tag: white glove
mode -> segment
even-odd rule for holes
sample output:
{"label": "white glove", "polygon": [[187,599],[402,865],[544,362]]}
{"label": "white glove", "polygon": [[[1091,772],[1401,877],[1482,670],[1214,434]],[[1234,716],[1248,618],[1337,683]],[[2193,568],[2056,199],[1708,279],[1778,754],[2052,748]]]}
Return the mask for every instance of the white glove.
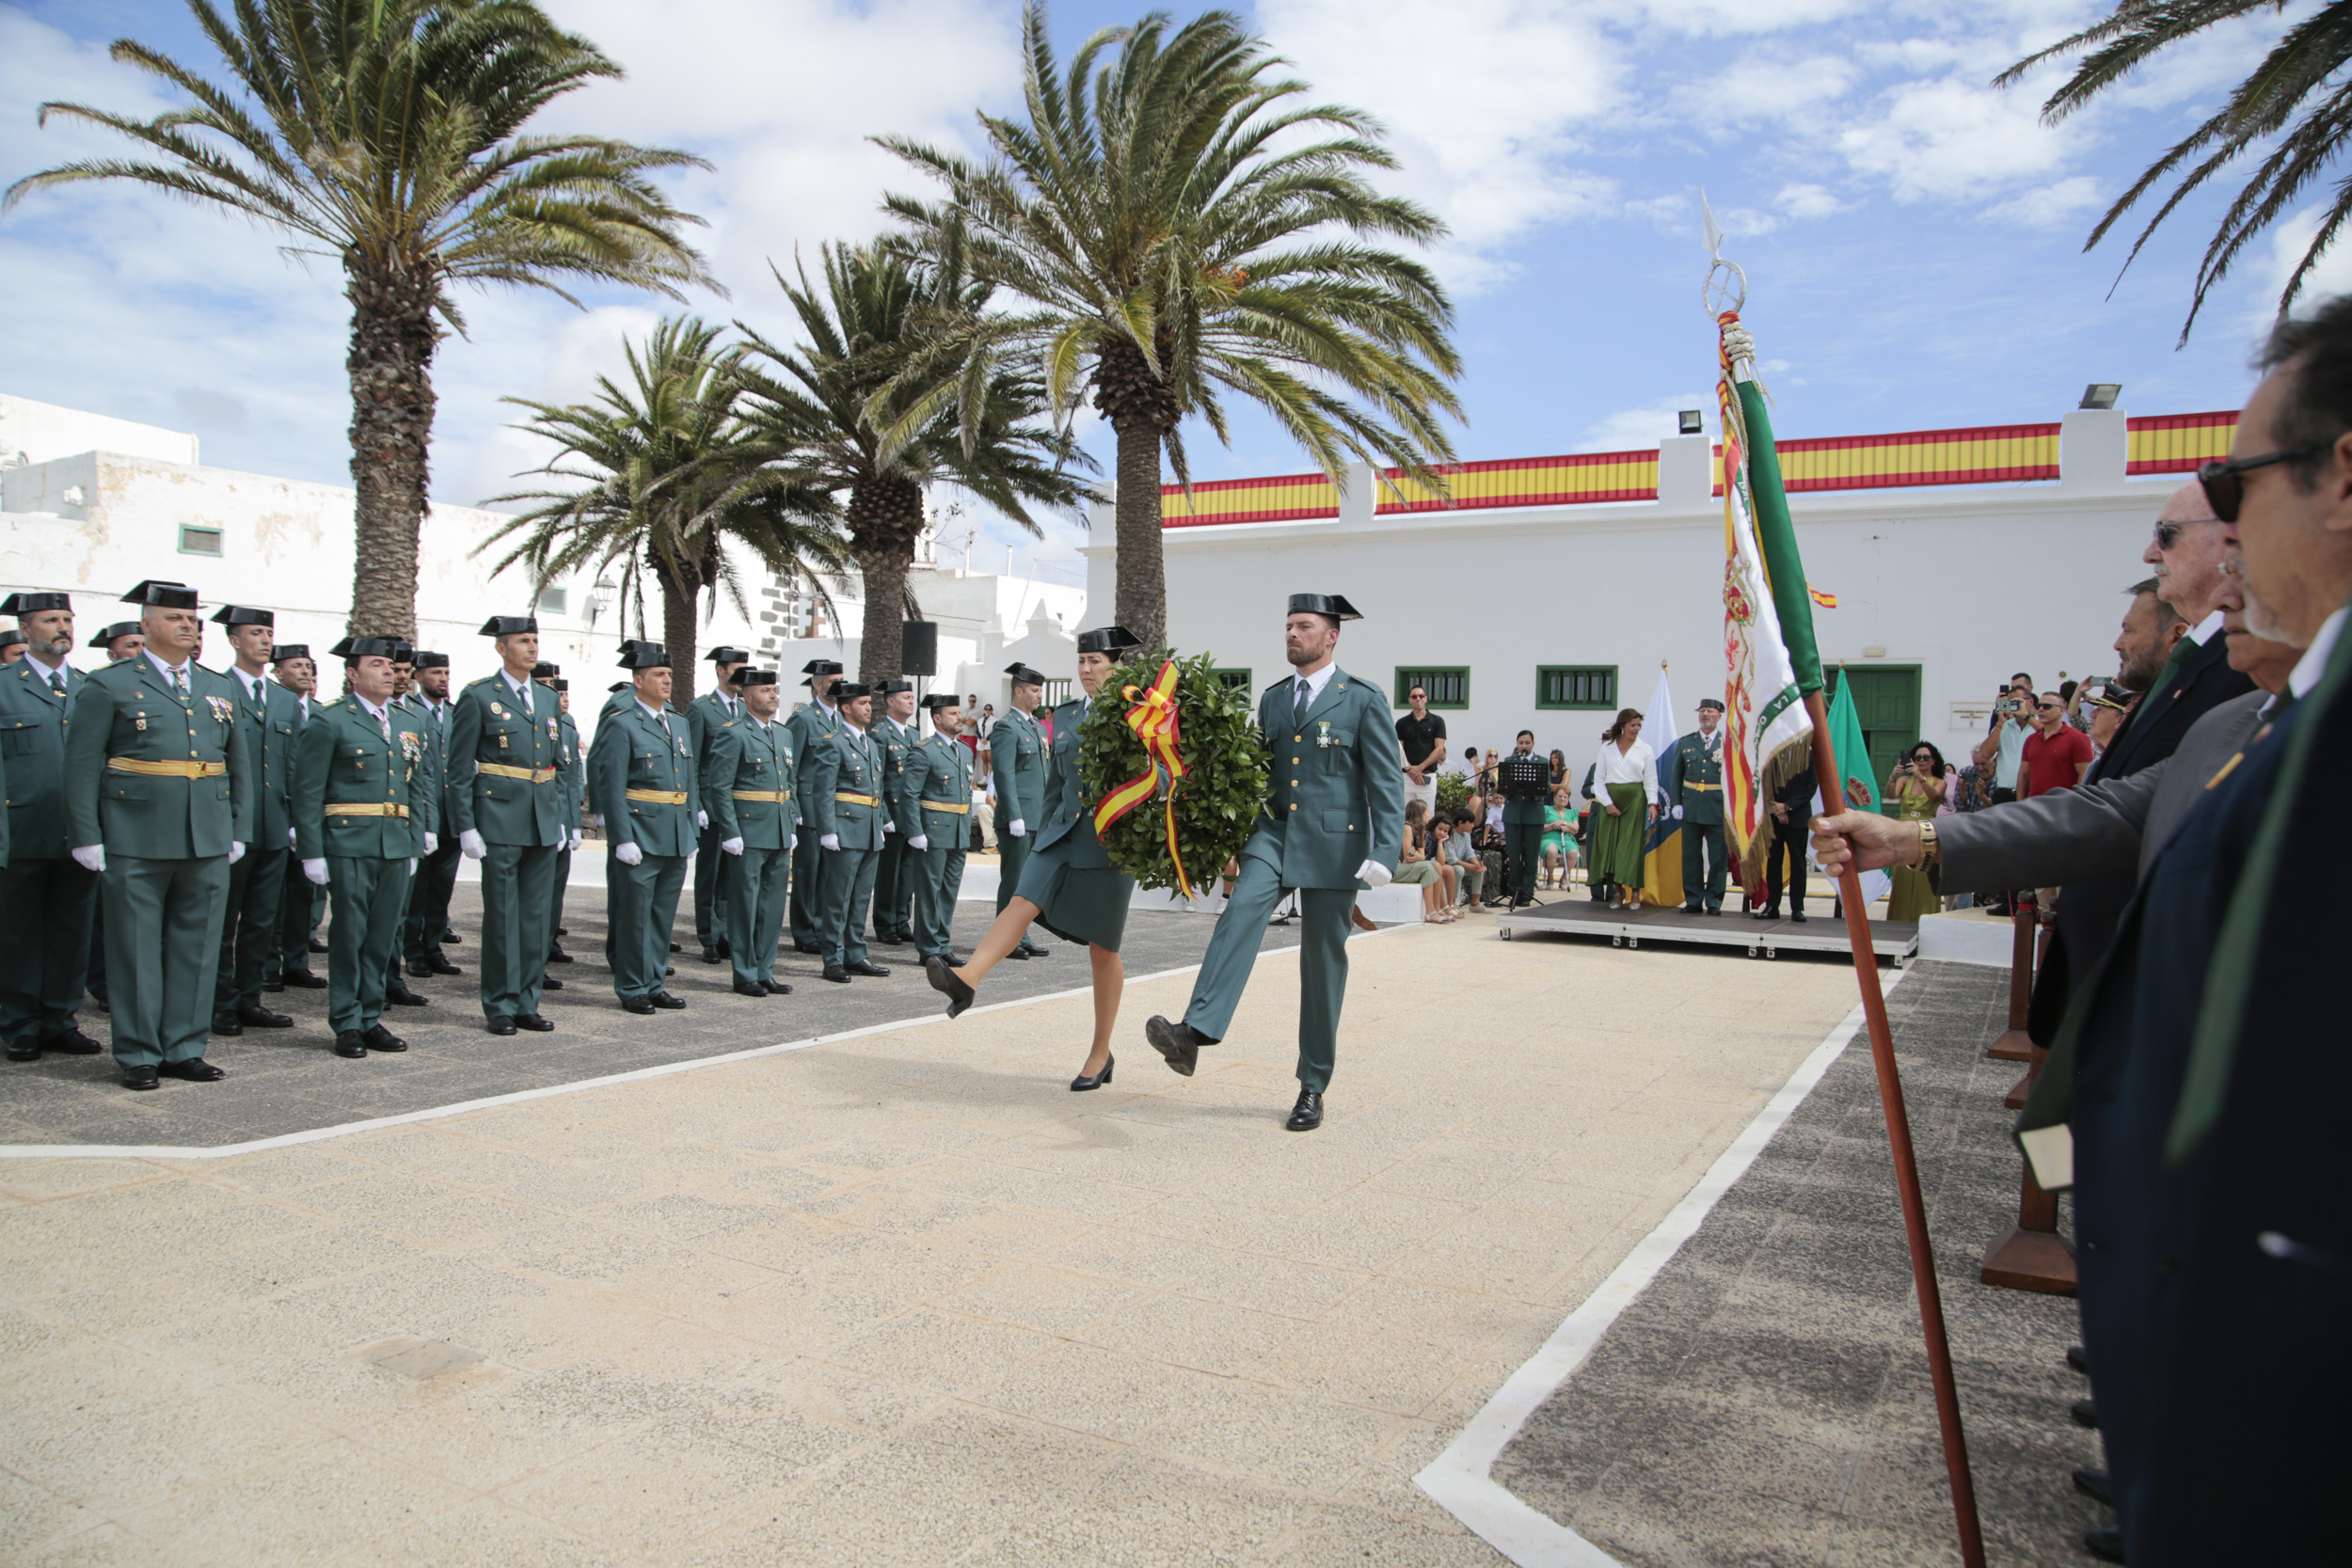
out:
{"label": "white glove", "polygon": [[819,842],[822,848],[831,851],[839,851],[840,844],[837,834],[829,832],[819,836]]}
{"label": "white glove", "polygon": [[1392,881],[1393,873],[1375,861],[1367,859],[1359,869],[1356,877],[1370,888],[1379,888]]}
{"label": "white glove", "polygon": [[95,873],[103,873],[106,858],[102,845],[72,847],[71,851],[72,858],[86,869]]}
{"label": "white glove", "polygon": [[787,834],[787,851],[797,849],[797,833]]}
{"label": "white glove", "polygon": [[1676,805],[1672,810],[1672,815],[1674,818],[1678,820],[1683,818],[1684,815],[1684,809],[1679,805]]}
{"label": "white glove", "polygon": [[745,847],[744,840],[739,836],[733,836],[721,841],[720,847],[723,852],[739,857],[743,854]]}
{"label": "white glove", "polygon": [[423,834],[423,845],[424,852],[429,855],[437,851],[438,845],[438,836],[434,832],[428,832]]}
{"label": "white glove", "polygon": [[613,857],[625,866],[635,866],[641,863],[643,857],[643,851],[641,846],[633,840],[618,844],[612,851]]}
{"label": "white glove", "polygon": [[329,879],[327,860],[322,858],[307,859],[302,862],[302,871],[307,879],[315,885],[326,886]]}
{"label": "white glove", "polygon": [[297,829],[290,827],[288,831],[288,840],[289,847],[295,847],[298,844]]}
{"label": "white glove", "polygon": [[707,829],[709,825],[709,817],[707,810],[698,810],[696,814],[698,829]]}
{"label": "white glove", "polygon": [[927,834],[918,833],[909,836],[906,842],[906,847],[918,851],[927,851],[930,846]]}
{"label": "white glove", "polygon": [[582,830],[573,829],[569,836],[569,849],[575,852],[579,850],[583,840],[583,834]]}
{"label": "white glove", "polygon": [[1025,825],[1024,820],[1016,817],[1010,820],[1009,827],[1009,832],[1012,837],[1021,837],[1025,836]]}
{"label": "white glove", "polygon": [[242,859],[246,849],[247,846],[243,842],[232,841],[228,852],[227,860],[229,864],[232,865]]}
{"label": "white glove", "polygon": [[896,832],[895,822],[885,821],[883,825],[883,832],[887,834]]}
{"label": "white glove", "polygon": [[478,830],[464,830],[458,836],[464,857],[481,861],[486,854],[486,844]]}
{"label": "white glove", "polygon": [[412,878],[418,869],[419,860],[415,857],[410,857],[408,861],[408,873]]}

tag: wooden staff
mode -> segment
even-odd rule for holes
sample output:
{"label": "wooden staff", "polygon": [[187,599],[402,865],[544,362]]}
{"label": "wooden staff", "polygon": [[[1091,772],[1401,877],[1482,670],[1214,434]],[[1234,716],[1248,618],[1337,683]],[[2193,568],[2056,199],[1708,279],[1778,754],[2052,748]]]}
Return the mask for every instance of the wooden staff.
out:
{"label": "wooden staff", "polygon": [[[1967,1568],[1985,1568],[1984,1548],[1915,1151],[1858,873],[1851,857],[1837,879],[1893,1159],[1963,1561]],[[1821,693],[1818,689],[1806,693],[1804,700],[1813,726],[1812,740],[1816,776],[1828,799],[1842,800],[1841,781]]]}

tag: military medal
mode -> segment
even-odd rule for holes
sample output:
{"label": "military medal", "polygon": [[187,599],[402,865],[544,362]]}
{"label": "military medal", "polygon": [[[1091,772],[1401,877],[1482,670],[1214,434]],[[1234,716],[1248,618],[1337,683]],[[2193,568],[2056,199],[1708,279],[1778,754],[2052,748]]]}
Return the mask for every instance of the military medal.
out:
{"label": "military medal", "polygon": [[1327,721],[1318,721],[1319,733],[1315,744],[1321,749],[1327,749],[1333,744],[1330,733],[1331,723]]}
{"label": "military medal", "polygon": [[495,717],[502,719],[507,716],[500,703],[494,701],[489,705],[491,713]]}

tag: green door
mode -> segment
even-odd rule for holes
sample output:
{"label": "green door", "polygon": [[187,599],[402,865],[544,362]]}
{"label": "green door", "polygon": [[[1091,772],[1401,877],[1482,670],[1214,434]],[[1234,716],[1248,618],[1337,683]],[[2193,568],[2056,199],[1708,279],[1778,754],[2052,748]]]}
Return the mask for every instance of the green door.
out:
{"label": "green door", "polygon": [[1921,673],[1918,665],[1872,665],[1830,671],[1830,695],[1834,698],[1840,676],[1852,681],[1852,696],[1867,742],[1873,771],[1871,789],[1883,796],[1891,772],[1910,746],[1920,739]]}

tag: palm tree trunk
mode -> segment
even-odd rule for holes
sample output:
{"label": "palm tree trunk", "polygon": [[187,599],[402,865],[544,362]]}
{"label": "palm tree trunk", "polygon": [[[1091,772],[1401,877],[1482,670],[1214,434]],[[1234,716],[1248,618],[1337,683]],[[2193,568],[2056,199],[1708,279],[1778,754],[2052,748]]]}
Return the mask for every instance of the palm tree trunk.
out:
{"label": "palm tree trunk", "polygon": [[354,635],[414,636],[421,526],[427,503],[430,438],[436,405],[429,370],[439,334],[432,319],[433,291],[429,280],[405,272],[372,273],[350,270],[346,291],[353,311],[347,371],[352,398],[351,467],[356,491],[354,598],[346,630]]}
{"label": "palm tree trunk", "polygon": [[1117,438],[1115,517],[1117,556],[1116,623],[1137,636],[1146,650],[1165,646],[1167,594],[1163,552],[1160,459],[1162,434],[1157,424],[1138,419],[1115,420]]}
{"label": "palm tree trunk", "polygon": [[903,672],[903,629],[905,592],[913,552],[911,546],[903,550],[886,549],[860,552],[865,595],[858,679],[866,684],[899,677]]}
{"label": "palm tree trunk", "polygon": [[682,710],[695,696],[695,678],[698,673],[696,638],[698,592],[667,574],[658,574],[662,593],[664,644],[672,661],[673,705]]}

